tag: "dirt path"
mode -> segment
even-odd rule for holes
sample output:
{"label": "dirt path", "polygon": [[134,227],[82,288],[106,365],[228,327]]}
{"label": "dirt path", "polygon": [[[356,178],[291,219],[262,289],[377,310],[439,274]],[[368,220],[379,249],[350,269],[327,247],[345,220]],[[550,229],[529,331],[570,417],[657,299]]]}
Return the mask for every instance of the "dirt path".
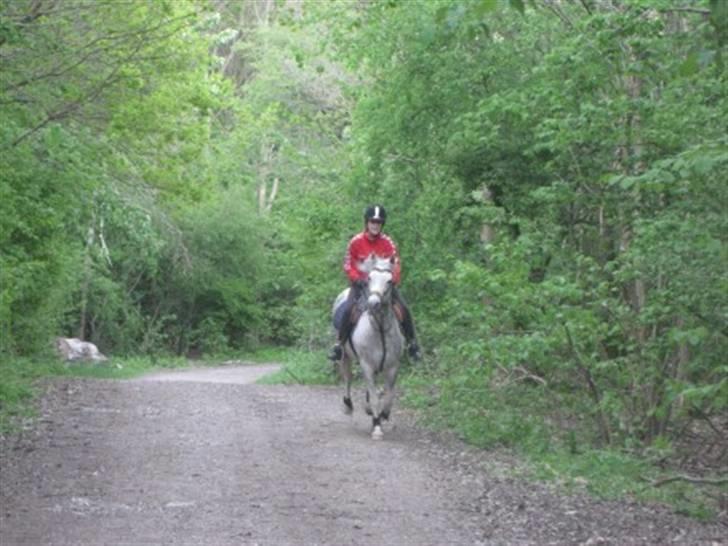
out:
{"label": "dirt path", "polygon": [[324,545],[628,544],[719,544],[727,528],[720,523],[705,524],[682,518],[660,508],[602,502],[579,496],[559,496],[547,486],[518,481],[501,472],[512,464],[506,456],[477,451],[418,429],[398,407],[382,443],[369,439],[368,422],[359,405],[353,418],[345,417],[339,408],[339,389],[250,385],[268,369],[259,367],[227,368],[158,374],[134,381],[62,380],[48,385],[40,421],[29,432],[0,442],[0,545],[96,544]]}

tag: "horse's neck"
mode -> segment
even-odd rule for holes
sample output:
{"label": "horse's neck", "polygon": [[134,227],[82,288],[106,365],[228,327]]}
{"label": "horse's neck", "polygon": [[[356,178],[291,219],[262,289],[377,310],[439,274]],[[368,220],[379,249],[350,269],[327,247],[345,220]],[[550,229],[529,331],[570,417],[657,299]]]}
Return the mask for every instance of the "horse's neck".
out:
{"label": "horse's neck", "polygon": [[372,324],[376,329],[380,329],[386,331],[390,330],[396,322],[396,317],[393,310],[392,302],[382,304],[378,312],[367,311],[368,318]]}

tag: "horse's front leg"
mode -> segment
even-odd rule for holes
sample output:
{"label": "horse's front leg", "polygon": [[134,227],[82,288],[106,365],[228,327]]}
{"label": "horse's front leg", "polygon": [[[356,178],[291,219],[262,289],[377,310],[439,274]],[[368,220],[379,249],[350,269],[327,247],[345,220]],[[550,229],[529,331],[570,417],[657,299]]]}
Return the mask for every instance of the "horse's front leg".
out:
{"label": "horse's front leg", "polygon": [[383,432],[381,426],[381,418],[379,408],[379,396],[377,392],[375,380],[375,372],[373,367],[366,362],[362,362],[362,370],[367,384],[366,401],[365,409],[366,413],[372,416],[372,430],[371,435],[373,439],[378,440],[383,437]]}
{"label": "horse's front leg", "polygon": [[353,405],[351,397],[352,369],[351,371],[351,360],[347,354],[345,354],[339,364],[340,373],[344,382],[343,410],[345,414],[350,415],[353,413]]}
{"label": "horse's front leg", "polygon": [[395,394],[395,386],[398,373],[398,367],[396,364],[386,369],[385,374],[385,385],[380,414],[379,414],[382,420],[388,420],[390,416]]}

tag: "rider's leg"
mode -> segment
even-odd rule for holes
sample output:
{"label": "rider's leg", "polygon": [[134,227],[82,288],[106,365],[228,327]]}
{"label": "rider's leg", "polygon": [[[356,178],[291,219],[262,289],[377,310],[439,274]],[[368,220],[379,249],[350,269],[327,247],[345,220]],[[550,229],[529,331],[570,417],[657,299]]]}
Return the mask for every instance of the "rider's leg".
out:
{"label": "rider's leg", "polygon": [[361,290],[355,285],[351,285],[347,299],[341,305],[337,312],[338,323],[339,322],[337,333],[337,341],[329,353],[328,358],[335,362],[341,360],[343,353],[343,346],[350,336],[353,326],[351,319],[352,311],[353,307],[359,296]]}
{"label": "rider's leg", "polygon": [[421,356],[420,350],[417,342],[414,322],[410,311],[406,303],[397,289],[395,288],[393,295],[395,300],[399,305],[403,311],[402,322],[402,326],[408,347],[408,355],[414,360],[419,360]]}

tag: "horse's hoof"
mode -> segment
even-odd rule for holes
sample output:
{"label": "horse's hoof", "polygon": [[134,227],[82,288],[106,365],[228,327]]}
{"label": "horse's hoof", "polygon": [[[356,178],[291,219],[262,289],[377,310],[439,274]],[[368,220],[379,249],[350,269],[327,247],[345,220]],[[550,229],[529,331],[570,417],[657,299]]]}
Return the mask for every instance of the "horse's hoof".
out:
{"label": "horse's hoof", "polygon": [[344,406],[343,409],[345,414],[350,416],[353,412],[353,404],[351,398],[345,396],[343,399]]}
{"label": "horse's hoof", "polygon": [[373,412],[371,408],[370,407],[366,407],[365,409],[365,413],[370,416],[373,416]]}
{"label": "horse's hoof", "polygon": [[373,430],[372,431],[371,436],[373,440],[382,440],[384,435],[382,430],[380,426],[375,426]]}

